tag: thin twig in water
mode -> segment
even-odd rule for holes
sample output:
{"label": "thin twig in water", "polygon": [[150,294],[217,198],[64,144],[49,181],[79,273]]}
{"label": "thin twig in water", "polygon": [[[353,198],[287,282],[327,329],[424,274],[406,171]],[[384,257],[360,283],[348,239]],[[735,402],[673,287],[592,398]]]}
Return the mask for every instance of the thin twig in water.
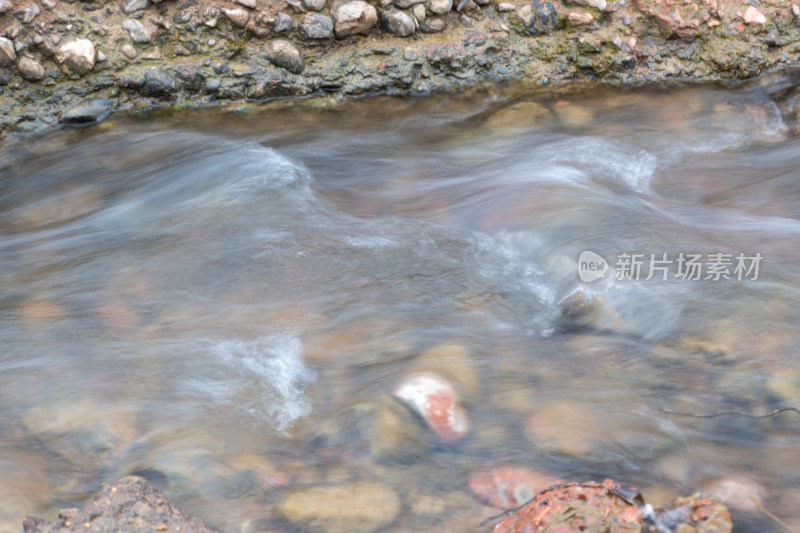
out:
{"label": "thin twig in water", "polygon": [[800,415],[800,409],[793,407],[786,407],[784,408],[776,409],[764,415],[755,415],[738,411],[725,411],[707,414],[702,414],[679,412],[664,408],[658,409],[663,412],[672,415],[701,418],[713,418],[723,416],[739,416],[754,419],[762,419],[774,416],[786,412],[794,412]]}

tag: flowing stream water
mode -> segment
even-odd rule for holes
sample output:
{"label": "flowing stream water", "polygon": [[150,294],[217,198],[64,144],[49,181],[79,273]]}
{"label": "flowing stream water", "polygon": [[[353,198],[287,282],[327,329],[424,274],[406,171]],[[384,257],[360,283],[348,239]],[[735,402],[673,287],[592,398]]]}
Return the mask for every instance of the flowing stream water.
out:
{"label": "flowing stream water", "polygon": [[[704,86],[666,90],[591,90],[565,93],[491,89],[427,98],[366,98],[329,106],[324,101],[227,112],[209,110],[60,131],[0,150],[0,531],[18,531],[25,513],[54,519],[58,509],[82,504],[103,483],[136,471],[152,479],[183,511],[225,532],[293,531],[271,511],[292,490],[369,480],[397,492],[403,510],[384,531],[491,531],[480,521],[498,512],[481,504],[469,491],[469,476],[481,467],[519,466],[578,481],[608,477],[639,488],[655,504],[727,483],[736,532],[800,531],[800,414],[790,411],[755,419],[782,407],[800,407],[800,138],[791,135],[768,91],[756,85],[735,89]],[[454,446],[439,446],[419,420],[413,428],[425,442],[397,461],[374,456],[357,407],[391,393],[403,377],[418,370],[435,371],[457,385],[470,420],[469,436]],[[606,260],[606,273],[589,282],[578,276],[600,270]]]}

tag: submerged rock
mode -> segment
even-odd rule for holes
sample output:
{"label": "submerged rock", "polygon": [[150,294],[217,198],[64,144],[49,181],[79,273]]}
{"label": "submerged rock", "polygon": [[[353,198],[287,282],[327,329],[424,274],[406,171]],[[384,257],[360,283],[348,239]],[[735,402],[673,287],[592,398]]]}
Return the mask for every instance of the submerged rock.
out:
{"label": "submerged rock", "polygon": [[316,488],[295,492],[291,494],[277,506],[278,514],[293,523],[327,533],[371,533],[392,523],[401,510],[401,501],[394,491],[384,485],[369,483],[358,483],[351,485]]}
{"label": "submerged rock", "polygon": [[179,531],[183,533],[214,533],[200,522],[183,515],[145,479],[135,476],[128,476],[115,483],[107,483],[102,485],[100,494],[82,509],[73,508],[60,511],[58,521],[48,522],[40,518],[29,516],[23,522],[24,533],[74,533],[90,531],[123,531],[127,533],[150,533],[160,531]]}
{"label": "submerged rock", "polygon": [[561,484],[564,480],[526,468],[500,467],[493,469],[482,469],[475,472],[470,478],[469,486],[473,493],[483,502],[501,509],[513,509],[530,501],[535,495],[551,486]]}
{"label": "submerged rock", "polygon": [[380,396],[373,399],[357,404],[354,409],[357,417],[357,423],[362,436],[368,444],[371,456],[377,461],[394,461],[407,462],[423,456],[428,449],[431,440],[427,433],[410,410],[391,396]]}

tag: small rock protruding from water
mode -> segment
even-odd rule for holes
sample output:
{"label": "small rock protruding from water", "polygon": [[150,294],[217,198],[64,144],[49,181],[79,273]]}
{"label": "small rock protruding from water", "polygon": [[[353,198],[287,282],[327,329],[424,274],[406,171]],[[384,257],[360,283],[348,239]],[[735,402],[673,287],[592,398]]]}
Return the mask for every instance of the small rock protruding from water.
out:
{"label": "small rock protruding from water", "polygon": [[378,17],[376,8],[362,0],[354,0],[341,4],[334,10],[335,28],[336,37],[340,38],[365,32],[373,27],[377,24]]}
{"label": "small rock protruding from water", "polygon": [[283,68],[295,74],[299,74],[305,69],[305,64],[299,49],[289,41],[284,39],[276,39],[269,42],[266,47],[265,57],[273,64]]}
{"label": "small rock protruding from water", "polygon": [[394,391],[394,396],[406,403],[425,420],[428,426],[439,438],[445,445],[452,445],[463,439],[469,433],[469,422],[465,411],[461,405],[456,391],[452,385],[436,374],[430,373],[412,374],[402,381]]}

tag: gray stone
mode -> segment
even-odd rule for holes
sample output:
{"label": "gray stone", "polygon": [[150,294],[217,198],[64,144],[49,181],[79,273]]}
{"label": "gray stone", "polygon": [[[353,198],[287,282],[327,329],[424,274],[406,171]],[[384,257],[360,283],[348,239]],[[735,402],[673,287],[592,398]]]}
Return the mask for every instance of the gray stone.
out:
{"label": "gray stone", "polygon": [[178,80],[169,74],[157,68],[152,68],[145,73],[142,93],[148,96],[161,96],[168,93],[177,91],[179,88]]}
{"label": "gray stone", "polygon": [[606,0],[571,0],[571,2],[577,4],[592,7],[602,11],[605,10],[607,5]]}
{"label": "gray stone", "polygon": [[309,39],[327,39],[333,37],[334,24],[330,17],[317,13],[312,13],[304,16],[301,20],[299,28],[302,34]]}
{"label": "gray stone", "polygon": [[404,12],[399,10],[390,9],[381,12],[381,29],[384,31],[400,37],[406,37],[414,34],[416,27],[414,20],[411,16]]}
{"label": "gray stone", "polygon": [[131,44],[126,44],[121,47],[120,51],[126,58],[131,60],[136,58],[137,54],[136,50]]}
{"label": "gray stone", "polygon": [[9,0],[0,0],[0,15],[2,15],[10,11],[13,7],[13,6]]}
{"label": "gray stone", "polygon": [[28,81],[41,81],[45,76],[45,71],[42,65],[35,60],[26,56],[23,56],[18,60],[17,65],[23,78]]}
{"label": "gray stone", "polygon": [[378,20],[376,8],[362,0],[353,0],[342,4],[335,9],[334,13],[336,37],[340,38],[364,32],[375,26]]}
{"label": "gray stone", "polygon": [[187,9],[183,11],[178,11],[173,15],[172,20],[175,24],[185,24],[189,22],[193,17],[193,13]]}
{"label": "gray stone", "polygon": [[87,39],[75,39],[64,44],[59,48],[56,54],[56,59],[58,63],[64,65],[71,73],[81,75],[87,73],[94,67],[95,61],[95,49],[93,43]]}
{"label": "gray stone", "polygon": [[89,98],[71,107],[64,112],[61,117],[60,122],[67,124],[78,124],[99,122],[103,120],[113,112],[114,104],[111,99],[103,98]]}
{"label": "gray stone", "polygon": [[426,10],[424,4],[418,4],[414,5],[411,11],[418,23],[422,23],[426,18]]}
{"label": "gray stone", "polygon": [[269,42],[266,47],[265,57],[273,64],[286,69],[295,74],[299,74],[303,71],[305,66],[303,58],[298,48],[290,42],[284,39],[276,39]]}
{"label": "gray stone", "polygon": [[28,24],[32,22],[39,14],[41,10],[37,4],[29,4],[15,13],[15,16],[24,24]]}
{"label": "gray stone", "polygon": [[8,67],[14,64],[16,60],[16,54],[13,43],[8,39],[4,37],[0,37],[0,67]]}
{"label": "gray stone", "polygon": [[124,0],[122,7],[122,11],[126,14],[130,14],[138,11],[143,10],[148,8],[150,4],[150,0]]}
{"label": "gray stone", "polygon": [[151,42],[152,37],[152,31],[146,27],[140,22],[134,19],[127,19],[121,23],[122,29],[126,31],[133,42],[142,44]]}
{"label": "gray stone", "polygon": [[289,15],[280,11],[276,16],[276,20],[274,28],[275,33],[281,34],[286,32],[292,29],[294,23],[293,18]]}
{"label": "gray stone", "polygon": [[446,23],[444,17],[429,17],[420,22],[420,29],[425,33],[435,33],[440,32],[445,29]]}
{"label": "gray stone", "polygon": [[255,0],[236,0],[236,4],[237,3],[243,6],[251,9],[255,9],[257,5],[257,1]]}
{"label": "gray stone", "polygon": [[532,34],[537,35],[550,33],[555,27],[557,19],[557,15],[555,7],[552,2],[545,0],[532,0],[530,11],[530,19],[525,24],[527,30]]}
{"label": "gray stone", "polygon": [[427,0],[395,0],[395,6],[399,8],[406,9],[418,4],[424,3]]}
{"label": "gray stone", "polygon": [[307,10],[312,11],[320,11],[326,7],[327,0],[302,0],[302,4]]}
{"label": "gray stone", "polygon": [[250,16],[249,12],[245,9],[241,8],[230,8],[232,9],[223,8],[222,13],[230,20],[233,25],[240,27],[245,27],[248,21]]}
{"label": "gray stone", "polygon": [[448,13],[452,9],[453,5],[453,0],[430,0],[429,8],[432,13],[439,15],[444,15]]}

